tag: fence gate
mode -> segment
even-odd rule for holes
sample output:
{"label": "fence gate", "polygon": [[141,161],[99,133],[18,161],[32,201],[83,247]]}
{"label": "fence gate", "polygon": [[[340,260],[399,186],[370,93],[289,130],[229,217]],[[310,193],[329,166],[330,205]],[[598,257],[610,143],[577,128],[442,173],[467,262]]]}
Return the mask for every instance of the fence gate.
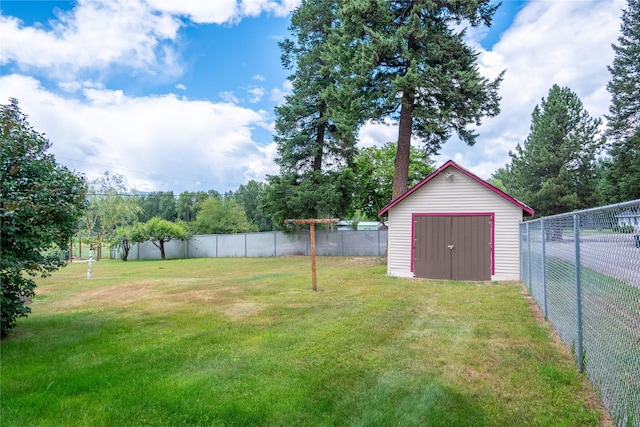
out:
{"label": "fence gate", "polygon": [[452,280],[468,280],[479,281],[491,279],[491,246],[491,215],[429,216],[416,216],[414,224],[414,273],[416,277]]}

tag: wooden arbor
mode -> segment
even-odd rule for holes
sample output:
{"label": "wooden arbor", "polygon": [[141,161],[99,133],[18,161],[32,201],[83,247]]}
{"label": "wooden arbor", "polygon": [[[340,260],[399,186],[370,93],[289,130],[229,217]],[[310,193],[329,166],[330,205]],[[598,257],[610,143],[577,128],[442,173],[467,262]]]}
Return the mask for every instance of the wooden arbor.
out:
{"label": "wooden arbor", "polygon": [[316,267],[316,261],[315,238],[315,224],[321,224],[338,223],[340,219],[289,219],[285,220],[285,224],[294,224],[299,225],[308,224],[310,227],[310,239],[311,253],[312,275],[312,290],[317,292]]}

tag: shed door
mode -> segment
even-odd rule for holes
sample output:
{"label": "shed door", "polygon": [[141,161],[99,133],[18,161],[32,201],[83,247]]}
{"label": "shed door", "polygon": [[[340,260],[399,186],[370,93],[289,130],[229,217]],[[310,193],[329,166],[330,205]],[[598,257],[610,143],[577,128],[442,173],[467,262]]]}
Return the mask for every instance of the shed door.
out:
{"label": "shed door", "polygon": [[491,280],[491,216],[477,215],[479,216],[416,216],[414,226],[414,273],[416,277],[439,279],[464,280]]}

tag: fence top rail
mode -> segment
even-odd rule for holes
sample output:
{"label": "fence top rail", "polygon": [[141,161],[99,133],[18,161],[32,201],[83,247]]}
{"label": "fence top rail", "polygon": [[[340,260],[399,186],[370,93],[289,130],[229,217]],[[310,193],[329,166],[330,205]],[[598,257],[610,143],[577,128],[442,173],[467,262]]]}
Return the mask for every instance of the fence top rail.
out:
{"label": "fence top rail", "polygon": [[640,207],[640,199],[630,201],[598,207],[581,210],[576,210],[569,212],[553,215],[535,219],[524,221],[521,223],[530,223],[540,221],[544,219],[551,219],[564,217],[591,213],[607,211],[618,209],[623,209],[636,206]]}

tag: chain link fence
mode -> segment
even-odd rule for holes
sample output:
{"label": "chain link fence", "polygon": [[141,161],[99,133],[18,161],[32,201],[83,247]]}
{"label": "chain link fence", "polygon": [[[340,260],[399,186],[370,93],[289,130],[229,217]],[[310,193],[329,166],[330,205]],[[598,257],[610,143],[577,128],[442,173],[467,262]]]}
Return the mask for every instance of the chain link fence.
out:
{"label": "chain link fence", "polygon": [[578,369],[585,373],[598,392],[618,426],[640,426],[640,200],[548,217],[521,223],[520,230],[521,278],[542,310],[545,318],[551,322],[564,342],[570,347],[577,361]]}

